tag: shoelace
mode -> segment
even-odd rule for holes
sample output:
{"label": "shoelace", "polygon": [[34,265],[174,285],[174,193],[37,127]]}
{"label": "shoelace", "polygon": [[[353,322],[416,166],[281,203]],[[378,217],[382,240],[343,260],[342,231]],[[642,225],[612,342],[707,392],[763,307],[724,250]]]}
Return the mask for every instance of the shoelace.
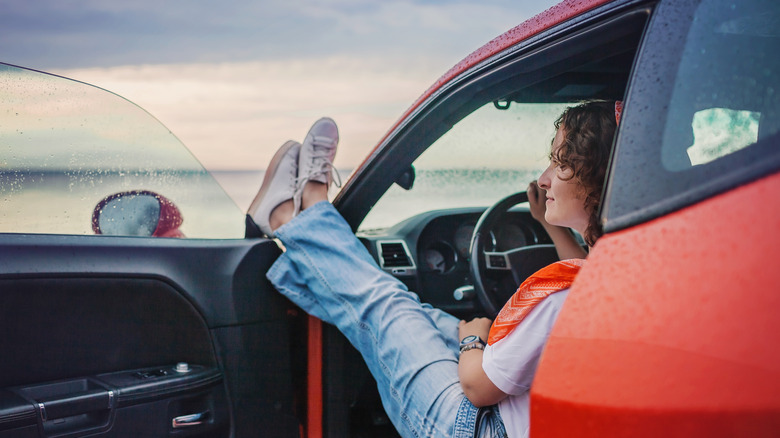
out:
{"label": "shoelace", "polygon": [[[331,180],[337,187],[341,188],[341,180],[340,175],[337,170],[333,165],[329,158],[330,151],[336,141],[329,137],[319,136],[313,136],[312,147],[313,145],[312,161],[315,162],[315,170],[301,178],[297,178],[295,182],[296,187],[293,198],[294,204],[293,217],[299,213],[302,202],[302,197],[305,186],[309,181],[319,176],[331,174]],[[319,163],[319,169],[316,168],[318,161]]]}

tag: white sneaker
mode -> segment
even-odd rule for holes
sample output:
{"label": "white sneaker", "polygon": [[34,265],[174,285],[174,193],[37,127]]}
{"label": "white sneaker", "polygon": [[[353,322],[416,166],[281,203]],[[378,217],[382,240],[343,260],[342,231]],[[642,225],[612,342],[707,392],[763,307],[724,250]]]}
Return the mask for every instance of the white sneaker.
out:
{"label": "white sneaker", "polygon": [[270,225],[270,216],[274,208],[286,201],[293,199],[296,193],[299,155],[301,144],[291,140],[283,144],[275,154],[266,170],[263,182],[247,213],[263,232],[269,237],[273,237],[273,231]]}
{"label": "white sneaker", "polygon": [[298,166],[298,183],[294,198],[295,209],[297,213],[300,209],[302,195],[305,185],[310,181],[320,182],[329,186],[335,176],[337,186],[340,186],[340,178],[337,172],[333,167],[333,160],[335,156],[339,137],[337,125],[332,119],[326,117],[320,119],[313,124],[302,143]]}

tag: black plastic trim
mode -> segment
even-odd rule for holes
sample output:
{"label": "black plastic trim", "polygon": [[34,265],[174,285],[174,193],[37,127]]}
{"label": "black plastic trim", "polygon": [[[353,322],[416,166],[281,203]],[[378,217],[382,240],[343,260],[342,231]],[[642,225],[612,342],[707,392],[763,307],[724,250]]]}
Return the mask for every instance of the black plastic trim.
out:
{"label": "black plastic trim", "polygon": [[149,369],[134,370],[103,374],[96,376],[97,380],[116,389],[116,402],[118,407],[128,406],[176,396],[188,393],[195,392],[215,386],[222,382],[223,376],[217,369],[194,365],[190,365],[192,371],[185,374],[179,374],[173,371],[173,367],[160,367],[171,371],[170,375],[144,380],[133,377],[135,373]]}
{"label": "black plastic trim", "polygon": [[4,389],[0,389],[0,431],[14,429],[26,426],[31,426],[36,424],[37,417],[37,413],[34,406],[16,394]]}
{"label": "black plastic trim", "polygon": [[[136,238],[130,237],[23,234],[0,234],[0,279],[37,278],[143,278],[160,280],[174,287],[201,313],[209,328],[237,325],[284,317],[272,311],[276,307],[263,305],[263,301],[271,298],[282,300],[263,275],[281,252],[275,242],[265,239],[220,240]],[[212,294],[220,294],[218,301],[212,298]]]}

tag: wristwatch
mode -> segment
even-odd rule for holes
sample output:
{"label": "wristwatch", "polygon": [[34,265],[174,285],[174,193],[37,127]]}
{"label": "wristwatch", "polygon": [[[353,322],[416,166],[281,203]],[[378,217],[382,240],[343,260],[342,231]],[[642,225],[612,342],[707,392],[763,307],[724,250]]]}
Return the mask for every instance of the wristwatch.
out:
{"label": "wristwatch", "polygon": [[485,342],[478,336],[474,335],[470,335],[463,338],[460,342],[460,352],[461,354],[466,351],[473,349],[477,349],[484,350],[485,346]]}

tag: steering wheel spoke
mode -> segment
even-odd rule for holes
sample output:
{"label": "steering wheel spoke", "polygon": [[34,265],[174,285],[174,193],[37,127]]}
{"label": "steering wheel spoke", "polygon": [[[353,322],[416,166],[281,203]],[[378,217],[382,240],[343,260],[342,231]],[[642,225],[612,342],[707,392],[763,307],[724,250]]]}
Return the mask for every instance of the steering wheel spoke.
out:
{"label": "steering wheel spoke", "polygon": [[511,260],[509,256],[509,252],[485,252],[484,254],[486,265],[486,269],[491,270],[511,270]]}

